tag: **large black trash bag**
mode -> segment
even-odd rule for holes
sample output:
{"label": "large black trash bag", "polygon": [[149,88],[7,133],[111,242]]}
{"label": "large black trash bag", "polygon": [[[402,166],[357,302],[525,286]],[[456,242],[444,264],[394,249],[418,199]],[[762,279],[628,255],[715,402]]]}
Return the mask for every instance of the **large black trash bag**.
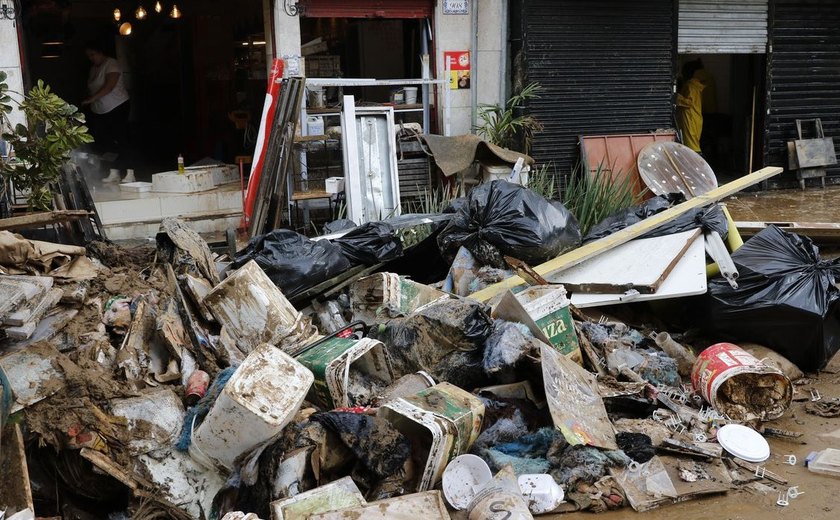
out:
{"label": "large black trash bag", "polygon": [[452,260],[461,246],[465,246],[482,264],[500,268],[507,268],[502,255],[508,255],[533,265],[542,263],[578,246],[581,238],[579,226],[574,216],[560,202],[551,202],[528,189],[505,181],[498,180],[483,184],[472,190],[465,205],[456,212],[449,224],[438,237],[438,244],[444,256]]}
{"label": "large black trash bag", "polygon": [[238,268],[253,259],[269,277],[282,291],[286,297],[291,298],[307,289],[336,276],[350,268],[351,264],[345,257],[340,247],[325,240],[314,241],[291,230],[278,229],[266,234],[252,238],[247,245],[236,257],[233,267]]}
{"label": "large black trash bag", "polygon": [[[685,201],[683,194],[669,194],[652,198],[639,205],[612,214],[599,223],[592,227],[584,239],[584,243],[603,238],[661,212],[675,205]],[[713,204],[707,207],[691,210],[645,234],[641,238],[652,238],[687,231],[692,229],[701,228],[705,231],[717,231],[724,240],[728,235],[728,221],[719,204]]]}
{"label": "large black trash bag", "polygon": [[777,351],[804,371],[815,371],[823,367],[840,347],[840,313],[838,307],[840,291],[833,285],[840,274],[840,260],[822,261],[818,249],[809,238],[785,232],[772,225],[752,238],[733,254],[732,258],[739,272],[738,289],[732,289],[723,278],[715,278],[709,282],[708,304],[709,308],[708,326],[720,339],[755,342]]}
{"label": "large black trash bag", "polygon": [[350,231],[342,237],[334,240],[333,243],[341,247],[345,257],[354,265],[371,265],[399,258],[403,253],[402,243],[396,235],[394,227],[385,222],[369,222]]}
{"label": "large black trash bag", "polygon": [[435,380],[448,382],[467,390],[486,385],[493,381],[484,374],[484,355],[485,343],[493,329],[493,322],[482,304],[472,300],[449,299],[434,303],[406,317],[393,319],[378,329],[371,332],[371,336],[383,342],[387,348],[387,353],[397,377],[420,370],[428,372]]}

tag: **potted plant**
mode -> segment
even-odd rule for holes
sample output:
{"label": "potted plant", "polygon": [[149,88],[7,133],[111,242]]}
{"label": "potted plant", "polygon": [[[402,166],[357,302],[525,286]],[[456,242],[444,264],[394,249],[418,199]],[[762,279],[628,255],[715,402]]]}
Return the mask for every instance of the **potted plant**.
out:
{"label": "potted plant", "polygon": [[0,161],[0,175],[3,179],[3,190],[11,180],[15,189],[28,194],[27,202],[30,210],[52,210],[52,184],[58,180],[63,166],[70,157],[70,152],[81,145],[94,142],[86,127],[84,115],[75,107],[58,96],[40,79],[17,106],[26,116],[27,125],[19,124],[12,128],[8,116],[13,110],[12,99],[6,82],[7,74],[0,70],[0,126],[3,138],[14,151],[14,160]]}

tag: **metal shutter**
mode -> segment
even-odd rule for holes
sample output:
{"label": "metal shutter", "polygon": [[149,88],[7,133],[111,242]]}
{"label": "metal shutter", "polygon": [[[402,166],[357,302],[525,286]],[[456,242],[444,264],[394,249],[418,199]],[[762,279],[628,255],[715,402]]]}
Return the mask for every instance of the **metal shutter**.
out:
{"label": "metal shutter", "polygon": [[[786,142],[796,138],[795,119],[821,118],[826,137],[834,137],[835,148],[840,149],[840,3],[836,0],[773,0],[771,9],[770,48],[768,59],[768,101],[767,130],[765,134],[765,165],[788,166]],[[827,169],[828,175],[840,175],[840,167],[834,166]]]}
{"label": "metal shutter", "polygon": [[670,0],[641,0],[630,2],[623,0],[525,0],[522,4],[522,28],[527,80],[539,82],[543,88],[541,98],[530,103],[528,108],[545,126],[533,142],[532,155],[541,163],[551,162],[559,174],[568,174],[577,163],[579,154],[578,139],[581,135],[644,133],[672,126],[672,83],[675,64],[674,3]]}
{"label": "metal shutter", "polygon": [[678,52],[687,54],[720,53],[742,54],[753,53],[764,53],[766,49],[768,20],[768,0],[739,0],[735,2],[731,0],[679,0]]}

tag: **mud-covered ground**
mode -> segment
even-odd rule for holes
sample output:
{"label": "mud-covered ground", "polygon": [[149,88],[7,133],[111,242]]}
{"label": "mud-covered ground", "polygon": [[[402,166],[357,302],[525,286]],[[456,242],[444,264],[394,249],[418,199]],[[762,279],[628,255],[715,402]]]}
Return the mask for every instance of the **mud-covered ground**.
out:
{"label": "mud-covered ground", "polygon": [[[572,520],[584,519],[611,520],[629,518],[643,518],[647,520],[767,520],[772,519],[825,520],[840,518],[840,478],[812,473],[804,465],[804,460],[810,452],[830,448],[840,449],[840,418],[825,418],[808,413],[804,410],[809,400],[795,402],[781,419],[766,423],[770,427],[803,433],[802,437],[796,440],[768,437],[772,455],[764,465],[770,471],[790,481],[786,487],[767,480],[757,481],[776,490],[765,495],[742,488],[720,495],[677,504],[668,505],[643,513],[637,513],[630,508],[594,515],[587,513],[542,516],[537,518]],[[797,385],[795,398],[810,397],[809,388],[815,388],[826,400],[840,396],[840,373],[822,373],[810,376],[813,384]],[[789,486],[797,486],[804,494],[794,499],[785,507],[776,506],[779,490],[785,491]],[[788,454],[796,455],[797,466],[789,466],[785,461]],[[840,355],[829,365],[829,370],[840,369]]]}

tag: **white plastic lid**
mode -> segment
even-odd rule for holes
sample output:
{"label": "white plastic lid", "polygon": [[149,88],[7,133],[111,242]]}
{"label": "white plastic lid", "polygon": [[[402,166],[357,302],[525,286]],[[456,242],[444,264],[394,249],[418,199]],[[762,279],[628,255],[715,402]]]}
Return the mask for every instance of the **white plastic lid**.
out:
{"label": "white plastic lid", "polygon": [[757,463],[762,462],[768,459],[770,455],[770,449],[769,445],[762,435],[750,428],[739,424],[729,424],[721,427],[717,434],[717,440],[724,449],[729,453],[748,462]]}
{"label": "white plastic lid", "polygon": [[468,506],[478,492],[493,479],[492,473],[486,462],[479,457],[471,454],[467,454],[456,457],[448,464],[442,476],[442,489],[447,500],[456,510],[463,510]]}

